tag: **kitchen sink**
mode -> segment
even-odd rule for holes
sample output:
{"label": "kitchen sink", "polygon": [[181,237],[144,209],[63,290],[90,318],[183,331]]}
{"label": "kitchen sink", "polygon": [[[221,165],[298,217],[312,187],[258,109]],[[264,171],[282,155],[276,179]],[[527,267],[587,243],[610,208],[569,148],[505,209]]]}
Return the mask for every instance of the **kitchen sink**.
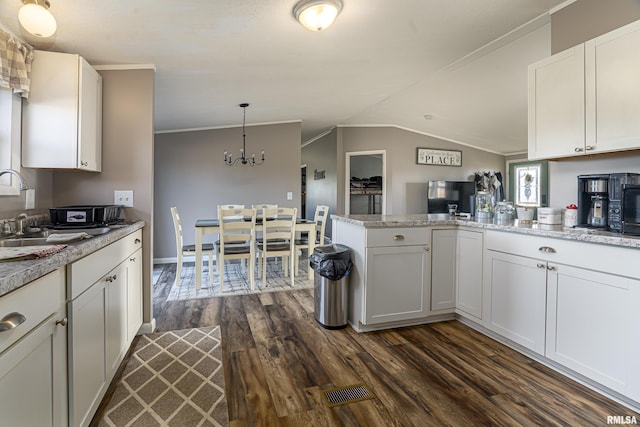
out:
{"label": "kitchen sink", "polygon": [[33,246],[44,245],[49,244],[46,242],[47,238],[45,237],[30,237],[28,238],[9,238],[0,240],[0,247],[18,247]]}
{"label": "kitchen sink", "polygon": [[85,233],[91,236],[96,236],[106,234],[114,229],[107,227],[100,227],[98,228],[82,228],[55,230],[51,229],[45,229],[38,231],[31,231],[27,232],[21,237],[13,235],[0,239],[0,247],[21,247],[42,245],[77,242],[78,240],[51,242],[47,242],[48,237],[55,234],[64,234]]}

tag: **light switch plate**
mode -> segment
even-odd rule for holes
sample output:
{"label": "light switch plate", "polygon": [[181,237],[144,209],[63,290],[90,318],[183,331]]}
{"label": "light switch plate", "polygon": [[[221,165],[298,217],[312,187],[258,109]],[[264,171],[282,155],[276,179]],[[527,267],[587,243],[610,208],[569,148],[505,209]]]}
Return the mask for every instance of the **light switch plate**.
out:
{"label": "light switch plate", "polygon": [[287,200],[293,200],[293,193],[291,192],[287,192]]}
{"label": "light switch plate", "polygon": [[25,209],[34,209],[35,207],[35,189],[27,189],[25,193]]}
{"label": "light switch plate", "polygon": [[114,193],[114,205],[120,205],[126,207],[134,207],[133,200],[133,191],[129,190],[124,191],[122,190],[115,190]]}

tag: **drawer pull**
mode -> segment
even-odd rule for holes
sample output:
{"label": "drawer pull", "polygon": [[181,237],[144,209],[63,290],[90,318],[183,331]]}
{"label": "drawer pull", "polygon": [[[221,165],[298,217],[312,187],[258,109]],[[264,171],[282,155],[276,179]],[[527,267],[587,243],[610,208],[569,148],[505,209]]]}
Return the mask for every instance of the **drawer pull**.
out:
{"label": "drawer pull", "polygon": [[141,240],[137,238],[134,240],[135,245],[136,244],[142,243],[141,242]]}
{"label": "drawer pull", "polygon": [[576,152],[580,152],[584,151],[584,149],[579,147],[576,147],[574,151]]}
{"label": "drawer pull", "polygon": [[544,246],[537,249],[541,252],[554,253],[556,253],[556,251],[555,249],[551,247]]}
{"label": "drawer pull", "polygon": [[400,241],[404,240],[404,235],[394,235],[393,240]]}
{"label": "drawer pull", "polygon": [[63,326],[67,326],[68,321],[67,317],[65,317],[61,320],[58,320],[54,323],[57,325]]}
{"label": "drawer pull", "polygon": [[428,252],[430,251],[430,248],[429,247],[425,247],[425,251]]}
{"label": "drawer pull", "polygon": [[586,151],[590,151],[595,149],[595,147],[593,146],[587,146],[585,147]]}
{"label": "drawer pull", "polygon": [[26,317],[18,312],[13,312],[8,314],[0,320],[0,332],[11,330],[15,328],[26,321]]}
{"label": "drawer pull", "polygon": [[117,275],[114,274],[113,276],[107,276],[105,280],[108,282],[112,282],[117,279]]}
{"label": "drawer pull", "polygon": [[545,268],[545,265],[541,263],[537,263],[537,268]]}
{"label": "drawer pull", "polygon": [[129,261],[131,262],[135,262],[136,258],[130,258]]}
{"label": "drawer pull", "polygon": [[556,267],[552,266],[547,266],[547,270],[554,271],[556,270]]}

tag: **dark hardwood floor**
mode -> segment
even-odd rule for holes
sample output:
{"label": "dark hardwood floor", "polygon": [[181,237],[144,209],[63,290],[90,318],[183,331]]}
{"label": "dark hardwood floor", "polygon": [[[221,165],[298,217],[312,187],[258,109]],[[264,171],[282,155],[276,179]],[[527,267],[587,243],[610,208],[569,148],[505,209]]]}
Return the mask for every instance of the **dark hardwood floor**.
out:
{"label": "dark hardwood floor", "polygon": [[[607,416],[636,416],[640,421],[640,415],[608,399],[456,321],[359,334],[352,329],[328,330],[319,326],[313,318],[313,290],[300,290],[165,303],[165,299],[175,275],[175,265],[166,265],[154,292],[154,313],[159,331],[205,326],[221,325],[225,382],[231,426],[312,426],[541,425],[589,426],[607,425]],[[321,389],[365,383],[375,395],[375,399],[329,408],[322,399]]]}

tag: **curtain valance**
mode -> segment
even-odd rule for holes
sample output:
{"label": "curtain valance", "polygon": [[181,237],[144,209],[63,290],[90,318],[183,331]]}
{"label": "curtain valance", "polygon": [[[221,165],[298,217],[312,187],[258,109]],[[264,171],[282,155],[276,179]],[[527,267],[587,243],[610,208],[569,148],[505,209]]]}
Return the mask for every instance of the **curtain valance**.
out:
{"label": "curtain valance", "polygon": [[30,87],[30,82],[31,66],[33,59],[33,48],[0,29],[0,87],[12,89],[14,93],[19,94],[24,98],[28,98]]}

